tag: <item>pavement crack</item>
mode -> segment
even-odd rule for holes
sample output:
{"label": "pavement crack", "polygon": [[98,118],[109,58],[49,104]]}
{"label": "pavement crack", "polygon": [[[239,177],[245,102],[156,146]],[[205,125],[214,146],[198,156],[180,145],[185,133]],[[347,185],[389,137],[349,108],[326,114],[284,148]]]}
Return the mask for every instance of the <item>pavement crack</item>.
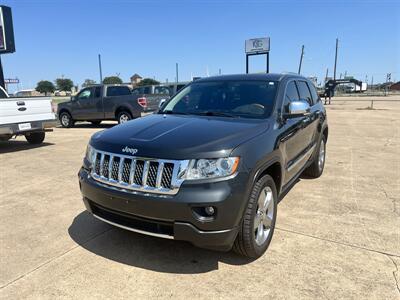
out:
{"label": "pavement crack", "polygon": [[389,255],[386,256],[391,260],[395,267],[395,269],[392,273],[395,281],[396,282],[396,286],[399,293],[400,295],[400,288],[399,281],[396,274],[399,272],[398,266],[397,265],[393,258]]}
{"label": "pavement crack", "polygon": [[1,290],[14,283],[20,280],[34,272],[49,264],[57,259],[62,257],[79,247],[91,241],[113,229],[114,228],[109,228],[89,238],[83,242],[76,245],[72,247],[66,251],[48,260],[27,272],[21,275],[5,284],[1,286],[0,285],[0,290]]}
{"label": "pavement crack", "polygon": [[393,257],[397,257],[400,258],[400,254],[395,254],[369,248],[355,245],[349,243],[337,241],[320,237],[292,230],[276,227],[275,228],[275,229],[286,232],[303,236],[320,240],[332,243],[350,247],[358,249],[376,253],[386,255]]}

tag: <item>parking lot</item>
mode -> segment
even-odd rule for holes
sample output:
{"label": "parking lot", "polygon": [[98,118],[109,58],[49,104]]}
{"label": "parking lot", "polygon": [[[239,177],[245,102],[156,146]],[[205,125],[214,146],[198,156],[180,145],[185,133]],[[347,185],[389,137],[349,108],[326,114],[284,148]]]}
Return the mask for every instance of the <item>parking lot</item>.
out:
{"label": "parking lot", "polygon": [[71,129],[56,128],[53,133],[48,133],[44,144],[36,147],[28,144],[23,137],[7,142],[0,142],[0,220],[0,299],[103,298],[256,298],[307,298],[400,299],[400,100],[400,96],[374,98],[373,109],[367,109],[371,104],[368,97],[334,98],[332,105],[328,106],[329,135],[325,173],[317,180],[301,179],[279,204],[277,226],[271,245],[265,255],[258,260],[250,261],[231,253],[220,253],[196,248],[186,243],[145,236],[115,228],[97,220],[85,212],[79,189],[77,176],[89,137],[96,131],[111,127],[112,123],[95,126],[82,123]]}

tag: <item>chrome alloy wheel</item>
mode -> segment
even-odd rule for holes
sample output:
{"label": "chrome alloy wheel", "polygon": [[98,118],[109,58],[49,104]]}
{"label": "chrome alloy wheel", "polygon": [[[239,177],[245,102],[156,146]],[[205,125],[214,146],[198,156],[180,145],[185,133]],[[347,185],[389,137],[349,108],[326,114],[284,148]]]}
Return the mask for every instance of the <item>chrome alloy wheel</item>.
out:
{"label": "chrome alloy wheel", "polygon": [[273,193],[270,187],[266,186],[261,192],[259,196],[257,205],[257,209],[254,220],[254,230],[255,240],[256,244],[260,246],[263,245],[268,238],[271,232],[271,228],[274,217],[274,204]]}
{"label": "chrome alloy wheel", "polygon": [[130,119],[128,115],[126,114],[121,114],[119,118],[119,121],[121,124],[129,121]]}
{"label": "chrome alloy wheel", "polygon": [[325,160],[325,143],[323,138],[321,141],[321,143],[319,149],[318,163],[318,167],[320,171],[323,169]]}
{"label": "chrome alloy wheel", "polygon": [[67,114],[63,114],[61,118],[61,121],[62,125],[66,127],[69,126],[70,122],[70,119],[68,115]]}

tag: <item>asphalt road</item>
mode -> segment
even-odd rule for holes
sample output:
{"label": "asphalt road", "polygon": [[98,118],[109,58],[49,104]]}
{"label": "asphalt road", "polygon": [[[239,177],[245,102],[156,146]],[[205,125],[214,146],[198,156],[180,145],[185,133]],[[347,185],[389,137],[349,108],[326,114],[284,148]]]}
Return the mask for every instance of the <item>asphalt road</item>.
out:
{"label": "asphalt road", "polygon": [[85,123],[73,129],[56,128],[53,133],[48,133],[44,144],[37,147],[29,146],[22,137],[0,144],[0,299],[109,298],[257,298],[307,298],[400,299],[400,122],[400,102],[374,102],[374,110],[367,109],[368,102],[351,102],[353,98],[328,105],[328,116],[330,127],[325,174],[317,180],[300,179],[279,205],[277,228],[268,252],[258,260],[250,261],[231,253],[219,253],[196,248],[186,243],[149,237],[114,228],[95,219],[84,210],[79,190],[77,176],[89,137],[95,132],[112,126],[108,124],[95,127]]}

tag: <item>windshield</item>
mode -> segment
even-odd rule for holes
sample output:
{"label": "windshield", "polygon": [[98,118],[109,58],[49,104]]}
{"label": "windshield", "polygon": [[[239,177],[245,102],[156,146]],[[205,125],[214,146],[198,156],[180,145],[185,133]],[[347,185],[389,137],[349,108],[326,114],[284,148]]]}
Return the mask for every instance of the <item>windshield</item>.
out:
{"label": "windshield", "polygon": [[180,114],[192,114],[229,117],[262,118],[268,117],[272,112],[274,105],[277,86],[277,82],[273,81],[215,81],[213,82],[199,82],[191,84],[183,89],[173,98],[172,98],[159,113]]}

